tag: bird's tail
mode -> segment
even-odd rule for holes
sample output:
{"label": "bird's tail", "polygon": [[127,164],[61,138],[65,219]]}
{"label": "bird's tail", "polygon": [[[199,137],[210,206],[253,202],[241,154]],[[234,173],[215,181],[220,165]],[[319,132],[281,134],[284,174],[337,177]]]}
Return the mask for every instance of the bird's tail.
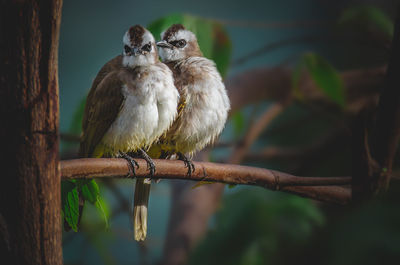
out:
{"label": "bird's tail", "polygon": [[148,203],[151,184],[151,179],[137,179],[136,182],[134,197],[133,221],[134,229],[134,237],[136,241],[141,241],[145,240],[147,232],[147,221]]}

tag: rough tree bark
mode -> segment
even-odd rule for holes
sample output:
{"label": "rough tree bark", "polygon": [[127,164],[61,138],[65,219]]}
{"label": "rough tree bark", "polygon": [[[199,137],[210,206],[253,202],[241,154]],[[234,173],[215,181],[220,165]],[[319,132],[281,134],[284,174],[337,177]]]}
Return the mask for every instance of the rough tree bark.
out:
{"label": "rough tree bark", "polygon": [[377,163],[378,165],[378,171],[374,173],[373,180],[374,181],[373,188],[374,192],[385,191],[388,187],[392,170],[392,166],[398,143],[400,136],[400,60],[400,5],[398,5],[397,12],[397,16],[395,24],[395,30],[392,42],[391,50],[391,54],[388,66],[385,82],[380,96],[375,127],[371,141],[371,154]]}
{"label": "rough tree bark", "polygon": [[2,65],[0,73],[0,117],[1,121],[0,138],[2,149],[0,156],[2,163],[2,182],[0,186],[0,248],[1,260],[10,264],[62,264],[62,241],[60,207],[60,172],[58,160],[58,69],[58,45],[62,0],[52,0],[46,1],[32,0],[8,1],[2,0],[0,6],[0,60]]}

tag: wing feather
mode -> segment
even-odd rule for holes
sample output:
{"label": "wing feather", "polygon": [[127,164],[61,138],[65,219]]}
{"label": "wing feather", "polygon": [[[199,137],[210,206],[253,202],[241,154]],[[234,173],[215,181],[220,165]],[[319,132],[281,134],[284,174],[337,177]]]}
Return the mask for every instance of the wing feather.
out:
{"label": "wing feather", "polygon": [[89,157],[93,155],[93,152],[113,122],[117,117],[123,105],[124,97],[122,93],[122,89],[123,83],[119,76],[119,71],[112,71],[105,76],[98,84],[97,86],[92,88],[87,98],[82,126],[83,131],[80,148],[80,156]]}

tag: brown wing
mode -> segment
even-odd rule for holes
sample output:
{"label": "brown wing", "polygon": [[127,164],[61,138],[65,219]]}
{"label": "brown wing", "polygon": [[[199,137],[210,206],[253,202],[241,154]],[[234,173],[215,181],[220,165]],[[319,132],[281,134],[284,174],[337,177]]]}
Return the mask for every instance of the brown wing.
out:
{"label": "brown wing", "polygon": [[84,114],[83,113],[82,131],[86,131],[85,125],[87,125],[86,121],[88,118],[86,115],[89,113],[87,107],[88,109],[88,102],[91,102],[91,98],[93,97],[93,93],[95,93],[96,89],[99,84],[108,74],[121,68],[122,68],[122,56],[120,55],[115,57],[106,63],[100,70],[96,76],[93,82],[87,98]]}
{"label": "brown wing", "polygon": [[92,84],[91,90],[96,87],[98,86],[98,85],[110,72],[121,69],[123,67],[122,64],[122,55],[120,55],[115,57],[106,63],[100,70],[97,75]]}
{"label": "brown wing", "polygon": [[105,76],[98,84],[97,86],[92,88],[87,98],[82,126],[83,131],[80,148],[80,156],[85,157],[91,157],[95,148],[100,142],[106,132],[116,118],[122,106],[124,99],[121,89],[123,85],[123,83],[120,78],[119,71],[112,71]]}

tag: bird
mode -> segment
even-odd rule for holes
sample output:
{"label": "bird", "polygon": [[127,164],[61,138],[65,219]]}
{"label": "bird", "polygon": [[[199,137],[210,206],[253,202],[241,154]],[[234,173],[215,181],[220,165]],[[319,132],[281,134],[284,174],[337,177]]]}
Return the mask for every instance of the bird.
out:
{"label": "bird", "polygon": [[[128,160],[133,177],[135,174],[135,167],[139,167],[133,157],[138,156],[146,159],[150,173],[150,177],[154,175],[155,169],[154,164],[146,151],[171,125],[177,115],[177,107],[180,95],[174,84],[172,71],[164,64],[160,62],[154,37],[147,29],[140,25],[136,25],[129,28],[123,36],[123,52],[108,62],[101,68],[93,82],[92,86],[87,97],[83,116],[81,140],[79,153],[81,157],[122,157]],[[147,227],[147,212],[148,196],[150,189],[150,178],[136,180],[134,200],[135,204],[133,212],[134,232],[135,240],[140,241],[146,239]]]}
{"label": "bird", "polygon": [[169,157],[176,156],[179,160],[183,160],[188,170],[188,176],[196,169],[187,154],[192,157],[194,153],[213,143],[221,133],[225,125],[230,107],[230,102],[222,78],[213,61],[203,56],[194,33],[188,30],[181,24],[174,24],[161,33],[161,41],[157,42],[160,57],[162,61],[172,70],[175,84],[180,94],[180,101],[178,105],[178,116],[164,136],[151,147],[149,153],[162,153],[160,155]]}

